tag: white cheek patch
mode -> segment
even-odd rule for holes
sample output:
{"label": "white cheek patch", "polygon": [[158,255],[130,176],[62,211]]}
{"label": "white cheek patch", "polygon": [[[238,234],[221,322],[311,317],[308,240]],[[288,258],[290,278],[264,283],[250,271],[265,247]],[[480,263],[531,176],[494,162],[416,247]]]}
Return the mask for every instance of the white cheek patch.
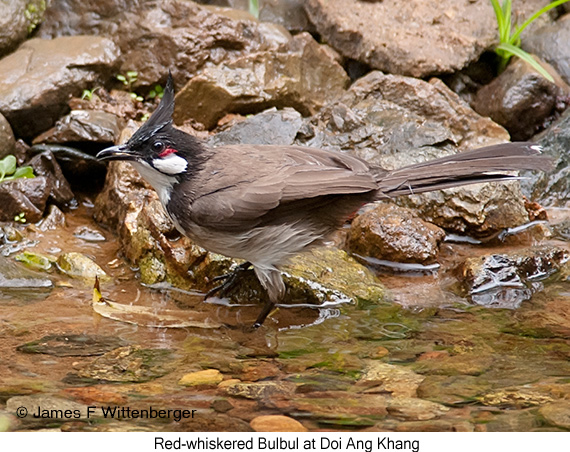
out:
{"label": "white cheek patch", "polygon": [[152,163],[155,168],[165,174],[174,175],[182,173],[186,170],[188,165],[187,160],[173,153],[161,158],[154,159]]}

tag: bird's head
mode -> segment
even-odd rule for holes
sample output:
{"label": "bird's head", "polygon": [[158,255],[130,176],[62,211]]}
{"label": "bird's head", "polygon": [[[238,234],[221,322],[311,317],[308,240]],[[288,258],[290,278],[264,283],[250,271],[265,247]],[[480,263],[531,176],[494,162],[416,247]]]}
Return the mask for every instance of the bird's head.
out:
{"label": "bird's head", "polygon": [[169,74],[162,99],[158,107],[148,120],[141,126],[125,144],[110,147],[99,152],[97,158],[103,160],[119,160],[130,161],[146,180],[154,186],[166,183],[172,184],[195,170],[201,159],[204,149],[200,142],[192,136],[173,127],[172,122],[172,116],[174,108],[174,88],[171,74]]}

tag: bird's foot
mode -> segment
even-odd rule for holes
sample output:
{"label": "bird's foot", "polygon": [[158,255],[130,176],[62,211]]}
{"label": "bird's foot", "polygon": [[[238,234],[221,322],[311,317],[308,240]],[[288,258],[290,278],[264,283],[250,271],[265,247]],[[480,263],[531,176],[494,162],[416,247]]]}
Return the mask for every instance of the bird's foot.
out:
{"label": "bird's foot", "polygon": [[273,302],[267,301],[264,306],[256,321],[255,322],[252,327],[254,329],[260,328],[268,316],[271,312],[275,305]]}
{"label": "bird's foot", "polygon": [[214,277],[212,281],[223,281],[221,284],[213,288],[206,293],[205,298],[206,299],[218,293],[223,296],[225,294],[235,285],[240,278],[246,271],[250,271],[252,264],[249,262],[245,262],[239,265],[233,270],[225,274]]}

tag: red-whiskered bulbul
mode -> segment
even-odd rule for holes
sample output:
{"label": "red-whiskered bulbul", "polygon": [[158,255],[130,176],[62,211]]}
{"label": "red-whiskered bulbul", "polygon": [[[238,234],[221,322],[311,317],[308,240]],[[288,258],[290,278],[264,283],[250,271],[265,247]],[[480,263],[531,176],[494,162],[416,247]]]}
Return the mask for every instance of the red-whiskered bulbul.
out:
{"label": "red-whiskered bulbul", "polygon": [[[259,280],[268,293],[270,302],[264,308],[253,326],[260,326],[276,303],[283,299],[286,290],[279,268],[288,258],[322,241],[345,222],[347,218],[365,204],[377,200],[476,183],[509,180],[517,177],[504,172],[524,169],[547,170],[551,165],[551,160],[541,154],[540,146],[530,143],[504,143],[461,153],[387,172],[349,154],[299,146],[257,145],[231,145],[208,147],[196,138],[173,127],[174,92],[173,81],[169,76],[160,105],[148,120],[133,135],[127,143],[102,150],[96,157],[106,160],[128,160],[156,191],[164,207],[179,231],[207,250],[247,261],[237,269],[243,270],[252,266]],[[208,295],[235,282],[237,271],[225,283],[211,291]]]}

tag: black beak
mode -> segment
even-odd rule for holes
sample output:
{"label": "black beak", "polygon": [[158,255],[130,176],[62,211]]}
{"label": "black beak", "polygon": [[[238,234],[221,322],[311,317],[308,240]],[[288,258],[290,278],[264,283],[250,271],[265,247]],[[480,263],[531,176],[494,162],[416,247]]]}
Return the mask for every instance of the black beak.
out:
{"label": "black beak", "polygon": [[97,159],[104,160],[138,160],[140,156],[136,153],[129,150],[128,146],[125,144],[123,145],[113,146],[105,149],[99,152],[96,156]]}

